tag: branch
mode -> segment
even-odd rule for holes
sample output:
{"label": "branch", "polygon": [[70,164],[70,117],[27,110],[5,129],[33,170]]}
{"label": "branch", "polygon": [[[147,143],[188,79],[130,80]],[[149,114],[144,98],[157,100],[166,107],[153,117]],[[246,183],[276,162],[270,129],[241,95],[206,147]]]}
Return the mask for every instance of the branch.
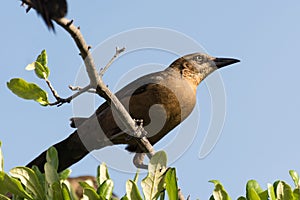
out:
{"label": "branch", "polygon": [[49,88],[56,100],[57,101],[53,103],[49,103],[48,105],[51,106],[57,105],[58,107],[65,103],[70,103],[71,100],[61,98],[58,94],[57,92],[52,85],[49,79],[45,76],[44,80],[45,80]]}
{"label": "branch", "polygon": [[56,90],[54,88],[51,83],[45,75],[44,81],[45,80],[47,84],[53,95],[57,101],[60,101],[61,99],[58,94]]}
{"label": "branch", "polygon": [[117,47],[116,46],[116,51],[114,55],[111,59],[103,69],[101,69],[99,73],[100,77],[102,77],[106,71],[114,61],[119,55],[121,53],[125,51],[125,47],[124,47],[120,49]]}
{"label": "branch", "polygon": [[[80,91],[84,89],[84,88],[77,86],[75,86],[69,85],[69,89],[73,91]],[[96,93],[96,90],[91,88],[85,92],[92,93]]]}
{"label": "branch", "polygon": [[56,97],[57,101],[56,102],[48,104],[51,106],[57,105],[58,107],[64,104],[65,103],[69,103],[74,99],[83,93],[89,91],[91,88],[91,86],[89,85],[85,87],[79,90],[77,90],[79,91],[69,97],[64,99],[65,98],[60,98],[60,96],[58,100]]}
{"label": "branch", "polygon": [[87,73],[89,77],[91,87],[95,89],[100,81],[100,78],[98,74],[94,63],[93,58],[89,50],[91,48],[86,43],[83,36],[80,31],[80,27],[75,27],[72,19],[71,21],[65,18],[58,18],[60,19],[55,19],[56,23],[60,25],[62,27],[71,35],[80,51],[80,55],[82,58],[85,64]]}
{"label": "branch", "polygon": [[70,101],[83,93],[88,91],[92,88],[90,87],[92,86],[88,85],[87,86],[81,89],[77,92],[71,96],[66,99],[68,101]]}
{"label": "branch", "polygon": [[[60,106],[64,104],[65,103],[69,103],[75,98],[85,92],[89,92],[96,93],[96,90],[94,89],[89,85],[83,88],[82,88],[78,86],[77,87],[69,86],[69,88],[73,91],[78,91],[78,92],[67,98],[61,98],[56,91],[49,80],[45,77],[45,80],[52,93],[56,100],[56,102],[48,104],[51,106],[55,106],[54,105]],[[102,77],[106,71],[117,57],[118,57],[119,54],[125,51],[125,49],[124,47],[120,49],[117,47],[116,46],[116,51],[114,55],[106,65],[103,69],[100,70],[99,75],[102,79]]]}
{"label": "branch", "polygon": [[[51,106],[57,105],[58,107],[64,104],[65,103],[69,103],[74,99],[83,93],[89,91],[91,88],[90,84],[83,88],[77,88],[78,92],[77,92],[69,97],[67,98],[61,98],[58,94],[57,92],[52,85],[50,81],[46,78],[45,79],[45,80],[52,93],[56,100],[56,102],[48,104]],[[72,90],[74,88],[70,88],[70,86],[68,87]]]}
{"label": "branch", "polygon": [[[141,131],[137,131],[136,123],[131,117],[127,111],[117,98],[108,88],[104,83],[101,76],[97,72],[92,56],[89,50],[90,48],[86,43],[82,34],[81,33],[79,28],[74,26],[73,20],[69,20],[65,18],[59,18],[55,19],[56,23],[66,30],[71,36],[75,42],[80,51],[80,55],[84,61],[87,73],[90,80],[90,86],[95,89],[98,94],[110,103],[112,108],[117,114],[123,124],[128,131],[132,133],[136,133],[137,137],[143,136],[140,138],[134,138],[140,147],[144,152],[149,152],[148,156],[151,157],[155,152],[152,146],[146,137],[142,135]],[[109,67],[115,57],[114,56],[108,64]],[[117,50],[116,55],[119,54]],[[107,66],[103,69],[108,68]]]}

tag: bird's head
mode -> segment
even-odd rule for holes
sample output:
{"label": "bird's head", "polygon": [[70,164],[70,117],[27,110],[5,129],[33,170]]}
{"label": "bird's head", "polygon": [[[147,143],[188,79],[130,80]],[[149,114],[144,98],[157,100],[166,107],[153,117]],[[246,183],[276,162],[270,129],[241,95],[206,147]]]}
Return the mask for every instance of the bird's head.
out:
{"label": "bird's head", "polygon": [[219,58],[213,57],[204,53],[192,53],[194,54],[189,54],[182,57],[173,62],[169,67],[174,69],[179,70],[183,77],[187,78],[188,79],[197,85],[203,80],[210,74],[214,71],[225,66],[240,62],[238,59],[228,58]]}

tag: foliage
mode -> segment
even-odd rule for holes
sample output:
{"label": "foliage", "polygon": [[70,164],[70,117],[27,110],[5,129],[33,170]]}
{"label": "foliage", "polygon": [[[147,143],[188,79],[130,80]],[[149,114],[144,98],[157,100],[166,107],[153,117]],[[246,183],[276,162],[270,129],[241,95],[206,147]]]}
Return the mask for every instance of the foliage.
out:
{"label": "foliage", "polygon": [[[3,171],[0,172],[1,176],[0,181],[0,193],[5,200],[5,196],[8,192],[13,195],[13,199],[32,199],[36,200],[53,199],[63,199],[67,200],[72,198],[68,189],[63,181],[63,180],[67,178],[70,173],[70,170],[66,170],[61,173],[57,173],[58,161],[57,152],[53,146],[47,152],[47,161],[45,165],[45,174],[41,173],[37,167],[34,167],[31,169],[27,167],[16,167],[10,170],[9,175]],[[0,155],[1,159],[3,159],[2,155]]]}
{"label": "foliage", "polygon": [[48,97],[47,93],[34,83],[30,83],[20,78],[14,78],[7,82],[7,87],[15,94],[20,97],[24,99],[31,100],[33,100],[41,104],[42,105],[46,105],[50,102],[48,102]]}
{"label": "foliage", "polygon": [[[294,170],[290,170],[289,173],[293,180],[295,185],[295,189],[292,189],[290,185],[283,181],[277,181],[272,184],[268,184],[266,190],[263,190],[259,184],[254,180],[249,180],[246,185],[246,196],[242,196],[237,199],[240,200],[299,200],[300,198],[300,183],[298,174]],[[214,181],[209,181],[215,184],[215,188],[213,192],[213,194],[210,198],[210,200],[229,200],[231,199],[226,191],[220,182],[218,181],[212,180]]]}
{"label": "foliage", "polygon": [[[150,161],[148,167],[148,173],[146,177],[142,180],[141,186],[143,192],[140,191],[137,184],[138,182],[138,171],[133,180],[128,180],[126,183],[126,194],[120,199],[125,200],[160,199],[164,199],[165,194],[166,190],[170,200],[171,199],[175,199],[173,197],[177,198],[178,189],[177,188],[176,173],[174,168],[166,169],[167,157],[165,152],[161,151],[155,154]],[[109,176],[107,168],[105,164],[101,164],[98,168],[97,180],[99,186],[96,190],[92,187],[85,183],[80,183],[84,190],[84,194],[90,199],[95,200],[112,199],[113,183]],[[141,193],[143,193],[143,198],[141,194]]]}
{"label": "foliage", "polygon": [[[37,167],[30,168],[24,167],[16,167],[10,170],[9,174],[5,173],[3,167],[3,159],[0,141],[0,200],[8,200],[9,193],[15,200],[29,199],[38,200],[51,199],[66,200],[77,199],[64,182],[70,174],[70,170],[66,170],[60,173],[57,172],[58,166],[57,150],[53,147],[49,148],[46,155],[47,161],[44,167],[45,173],[41,173]],[[138,186],[138,171],[133,180],[126,181],[126,193],[120,200],[140,200],[157,199],[164,200],[167,194],[169,200],[178,199],[178,188],[175,168],[167,168],[167,156],[165,152],[159,151],[151,159],[148,166],[148,174],[141,182],[141,191]],[[290,169],[290,175],[294,183],[294,189],[284,181],[277,181],[272,184],[267,184],[267,189],[263,190],[259,184],[254,180],[249,180],[246,186],[246,195],[238,198],[238,200],[300,200],[300,179],[298,173]],[[95,188],[84,182],[79,183],[83,189],[85,199],[95,200],[116,199],[113,195],[114,184],[109,175],[106,164],[103,163],[98,167],[96,180],[99,188]],[[209,181],[215,185],[210,200],[232,200],[220,181],[214,180]]]}
{"label": "foliage", "polygon": [[[0,171],[0,200],[9,198],[5,196],[9,193],[12,194],[12,198],[17,200],[26,199],[42,200],[61,199],[63,200],[76,199],[75,197],[64,182],[70,174],[70,170],[66,170],[60,173],[57,172],[58,166],[58,158],[56,149],[52,147],[48,149],[46,157],[47,161],[44,166],[45,173],[41,173],[37,167],[30,168],[26,167],[16,167],[10,170],[9,174],[5,173],[2,167]],[[167,158],[165,152],[161,151],[156,153],[150,161],[149,166],[149,171],[147,177],[142,182],[142,186],[144,197],[144,199],[164,199],[164,194],[166,190],[170,198],[169,199],[177,198],[177,188],[176,173],[174,168],[166,169]],[[99,186],[97,189],[84,182],[80,182],[82,189],[87,199],[96,200],[114,199],[113,194],[114,183],[110,178],[107,167],[104,163],[97,168],[97,181]],[[122,199],[125,200],[134,200],[143,199],[137,185],[138,179],[138,172],[133,179],[126,182],[126,193]],[[3,166],[3,158],[0,147],[0,167]]]}
{"label": "foliage", "polygon": [[[49,105],[48,97],[48,93],[42,89],[36,84],[34,83],[30,83],[25,80],[21,78],[14,78],[7,82],[7,87],[15,94],[21,98],[28,100],[33,100],[39,103],[41,104],[39,105],[45,106]],[[25,70],[34,70],[35,73],[38,78],[43,79],[47,81],[50,73],[50,71],[47,65],[47,55],[45,50],[43,50],[38,56],[36,60],[32,63],[26,66]]]}

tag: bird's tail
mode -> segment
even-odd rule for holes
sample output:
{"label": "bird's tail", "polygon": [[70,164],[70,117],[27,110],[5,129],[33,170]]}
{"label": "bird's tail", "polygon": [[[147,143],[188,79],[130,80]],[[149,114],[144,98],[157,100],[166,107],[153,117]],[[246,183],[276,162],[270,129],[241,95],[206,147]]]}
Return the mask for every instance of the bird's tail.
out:
{"label": "bird's tail", "polygon": [[[71,118],[71,127],[78,129],[71,134],[71,135],[62,141],[54,145],[58,153],[58,159],[59,163],[58,170],[60,172],[74,164],[80,160],[87,155],[91,151],[115,144],[125,144],[129,141],[124,140],[124,135],[117,126],[113,129],[111,131],[103,130],[100,124],[96,115],[95,114],[88,118]],[[44,165],[46,162],[46,151],[42,153],[27,165],[27,167],[31,167],[35,164],[40,170],[40,171],[44,172]]]}
{"label": "bird's tail", "polygon": [[[86,148],[84,144],[83,144],[77,131],[74,131],[71,135],[62,141],[54,145],[58,153],[59,164],[58,169],[59,172],[69,167],[80,160],[88,154],[89,152]],[[34,165],[38,167],[40,171],[44,172],[44,165],[46,162],[46,151],[42,153],[27,165],[27,167],[31,167]]]}

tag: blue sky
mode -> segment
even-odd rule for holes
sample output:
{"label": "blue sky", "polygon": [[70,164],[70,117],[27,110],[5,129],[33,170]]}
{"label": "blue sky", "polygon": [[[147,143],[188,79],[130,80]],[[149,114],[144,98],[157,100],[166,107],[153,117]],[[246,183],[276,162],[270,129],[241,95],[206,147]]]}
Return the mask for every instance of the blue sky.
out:
{"label": "blue sky", "polygon": [[[277,179],[283,179],[291,183],[287,170],[294,169],[300,172],[300,160],[297,156],[300,142],[299,127],[300,96],[298,87],[300,70],[298,61],[300,42],[299,12],[300,2],[295,0],[283,2],[277,1],[254,1],[248,2],[235,0],[223,1],[200,1],[192,0],[176,2],[170,0],[145,2],[137,1],[91,1],[87,4],[79,1],[69,1],[69,11],[67,17],[75,20],[75,24],[79,25],[88,43],[94,47],[114,35],[129,30],[146,27],[158,27],[176,31],[188,36],[200,44],[210,55],[239,58],[242,62],[220,70],[226,94],[226,116],[224,126],[219,139],[213,150],[204,159],[199,159],[199,152],[212,116],[211,100],[207,85],[203,83],[199,86],[197,97],[197,113],[200,117],[197,133],[190,146],[171,166],[176,167],[180,186],[186,197],[189,193],[192,199],[208,199],[214,187],[207,180],[219,179],[234,199],[245,192],[245,185],[248,179],[256,179],[265,188],[267,183],[272,183]],[[70,37],[60,27],[56,26],[56,34],[49,32],[41,19],[32,11],[27,14],[18,1],[5,1],[0,16],[1,25],[0,74],[1,114],[0,139],[3,143],[3,150],[5,158],[5,171],[15,166],[24,165],[49,146],[66,137],[73,131],[69,126],[69,118],[75,113],[71,104],[60,107],[41,107],[36,103],[19,99],[7,89],[6,82],[13,77],[20,77],[44,86],[32,73],[24,70],[25,66],[33,61],[42,49],[47,49],[51,71],[50,79],[63,98],[71,94],[67,86],[76,82],[76,77],[82,64],[78,51]],[[166,66],[176,59],[176,55],[156,50],[146,50],[127,54],[119,58],[105,75],[105,81],[114,90],[117,81],[127,72],[150,63],[157,63]],[[72,167],[73,175],[95,174],[99,161],[92,156],[88,156],[80,162]],[[115,180],[116,192],[121,196],[125,190],[125,181],[134,175],[110,168],[111,177]],[[177,135],[172,133],[155,146],[160,149]],[[115,46],[110,46],[106,53],[112,56]],[[189,134],[191,130],[181,130],[179,134]],[[102,100],[96,99],[96,107]],[[180,41],[174,41],[177,45],[181,45]],[[85,112],[91,115],[92,109]],[[107,58],[100,61],[105,63]]]}

